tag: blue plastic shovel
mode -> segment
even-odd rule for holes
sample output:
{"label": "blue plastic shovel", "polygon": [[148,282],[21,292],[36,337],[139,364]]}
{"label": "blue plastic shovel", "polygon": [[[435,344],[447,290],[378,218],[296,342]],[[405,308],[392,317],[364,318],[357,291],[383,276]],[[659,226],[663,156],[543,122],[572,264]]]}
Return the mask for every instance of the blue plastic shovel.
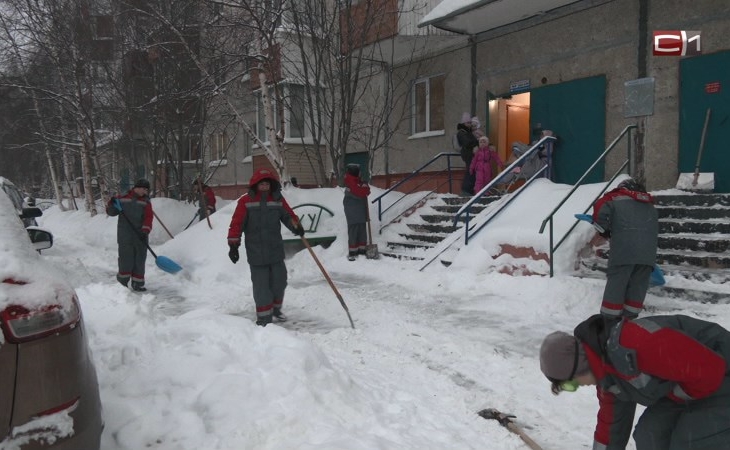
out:
{"label": "blue plastic shovel", "polygon": [[[650,286],[661,286],[667,283],[664,277],[663,272],[659,266],[655,264],[652,271],[650,279]],[[603,233],[605,231],[599,224],[594,223],[592,215],[586,214],[574,214],[575,218],[592,224],[599,233]]]}

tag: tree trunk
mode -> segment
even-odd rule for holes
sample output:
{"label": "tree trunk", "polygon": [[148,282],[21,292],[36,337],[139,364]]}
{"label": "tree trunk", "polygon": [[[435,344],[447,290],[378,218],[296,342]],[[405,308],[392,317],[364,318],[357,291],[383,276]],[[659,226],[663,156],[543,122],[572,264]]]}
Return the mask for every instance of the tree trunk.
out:
{"label": "tree trunk", "polygon": [[81,159],[83,183],[84,189],[85,205],[86,209],[93,218],[97,213],[95,201],[93,193],[93,187],[91,182],[92,176],[90,154],[90,144],[88,136],[80,126],[78,128],[79,136],[81,137],[82,143],[80,155]]}
{"label": "tree trunk", "polygon": [[272,164],[278,173],[282,183],[288,179],[284,159],[280,147],[275,127],[273,109],[266,82],[267,78],[262,66],[260,67],[259,74],[259,81],[261,86],[262,98],[267,134],[269,138],[269,146],[267,154]]}

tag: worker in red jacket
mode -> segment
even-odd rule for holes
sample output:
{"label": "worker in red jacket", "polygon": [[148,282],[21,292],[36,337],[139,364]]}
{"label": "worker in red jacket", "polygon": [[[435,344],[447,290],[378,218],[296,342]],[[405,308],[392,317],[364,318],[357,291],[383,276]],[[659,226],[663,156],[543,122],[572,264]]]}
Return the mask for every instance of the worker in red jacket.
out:
{"label": "worker in red jacket", "polygon": [[643,305],[650,282],[650,277],[656,261],[658,237],[658,213],[653,204],[653,198],[639,182],[629,178],[619,183],[618,187],[608,192],[595,202],[593,209],[593,221],[604,230],[601,235],[609,239],[610,247],[606,277],[606,282],[600,312],[608,322],[618,320],[622,317],[632,319],[637,317],[643,309]]}
{"label": "worker in red jacket", "polygon": [[265,326],[272,322],[272,316],[283,323],[287,318],[282,312],[284,294],[287,283],[287,271],[284,261],[285,256],[281,228],[282,223],[297,236],[304,236],[304,230],[297,216],[282,195],[278,176],[270,169],[258,169],[250,179],[248,193],[239,198],[229,228],[228,237],[229,257],[234,264],[239,260],[239,250],[242,232],[245,236],[245,246],[247,258],[250,268],[254,300],[256,307],[256,325]]}
{"label": "worker in red jacket", "polygon": [[106,211],[109,216],[119,216],[117,225],[118,265],[117,281],[127,288],[131,278],[131,288],[135,291],[143,292],[147,290],[145,286],[145,268],[149,235],[152,229],[153,215],[151,200],[149,196],[150,184],[147,179],[139,179],[126,194],[111,198],[106,207]]}
{"label": "worker in red jacket", "polygon": [[344,180],[345,187],[343,199],[343,205],[348,231],[348,261],[354,261],[359,254],[365,254],[367,245],[367,230],[366,226],[368,218],[368,205],[367,198],[370,193],[370,187],[360,176],[360,165],[352,163],[347,165]]}
{"label": "worker in red jacket", "polygon": [[[193,193],[199,197],[199,209],[198,213],[200,222],[204,220],[216,211],[216,198],[213,188],[197,180],[192,184]],[[199,193],[202,185],[202,195]]]}
{"label": "worker in red jacket", "polygon": [[680,315],[654,316],[632,320],[624,319],[605,330],[603,317],[599,313],[578,325],[573,334],[557,331],[544,338],[540,351],[540,369],[551,382],[553,394],[575,391],[579,386],[596,385],[599,404],[593,450],[624,450],[631,434],[637,403],[646,406],[633,432],[637,450],[730,450],[730,379],[727,362],[730,357],[730,333],[718,324]]}

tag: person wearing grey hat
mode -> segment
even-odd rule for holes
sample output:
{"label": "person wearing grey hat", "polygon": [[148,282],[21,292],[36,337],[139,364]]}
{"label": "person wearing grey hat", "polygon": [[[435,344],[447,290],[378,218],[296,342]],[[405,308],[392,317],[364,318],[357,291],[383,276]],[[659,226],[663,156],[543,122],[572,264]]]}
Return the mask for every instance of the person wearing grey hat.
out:
{"label": "person wearing grey hat", "polygon": [[730,450],[730,375],[727,362],[730,358],[730,333],[718,324],[680,315],[655,316],[632,320],[624,319],[604,330],[606,323],[599,313],[578,324],[572,335],[559,331],[548,334],[540,347],[540,369],[550,382],[553,394],[576,391],[580,386],[596,385],[599,404],[598,419],[594,435],[593,450],[624,450],[631,435],[637,403],[646,407],[632,433],[638,450]]}

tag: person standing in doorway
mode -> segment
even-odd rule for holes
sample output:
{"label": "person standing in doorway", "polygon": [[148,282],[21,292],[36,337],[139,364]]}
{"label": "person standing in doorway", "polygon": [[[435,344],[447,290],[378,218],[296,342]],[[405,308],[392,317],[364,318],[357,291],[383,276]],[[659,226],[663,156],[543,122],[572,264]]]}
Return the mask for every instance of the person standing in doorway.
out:
{"label": "person standing in doorway", "polygon": [[463,113],[461,121],[457,126],[457,140],[461,150],[460,151],[461,157],[465,164],[464,177],[462,181],[462,190],[461,194],[467,196],[473,196],[475,180],[470,171],[471,162],[473,158],[474,150],[478,145],[478,141],[472,131],[472,121],[469,113]]}
{"label": "person standing in doorway", "polygon": [[479,192],[484,187],[492,181],[499,172],[499,170],[504,168],[504,164],[497,152],[490,144],[489,138],[485,136],[479,137],[479,147],[475,154],[470,167],[470,172],[475,178],[475,192]]}
{"label": "person standing in doorway", "polygon": [[132,189],[124,195],[111,198],[107,204],[106,211],[109,216],[119,216],[117,226],[118,260],[118,272],[116,276],[117,281],[127,288],[131,278],[131,287],[134,291],[145,292],[145,268],[149,235],[152,229],[153,215],[151,200],[149,196],[150,184],[147,179],[138,179]]}
{"label": "person standing in doorway", "polygon": [[304,236],[304,230],[298,218],[281,193],[281,184],[278,177],[272,170],[263,168],[256,171],[249,181],[249,191],[239,199],[231,220],[228,233],[229,257],[234,264],[239,260],[239,250],[242,232],[245,236],[245,247],[251,275],[254,301],[256,306],[256,325],[265,326],[272,322],[272,316],[282,323],[288,319],[282,312],[284,295],[287,284],[287,271],[284,259],[285,255],[281,227],[281,223],[298,236]]}
{"label": "person standing in doorway", "polygon": [[348,230],[348,261],[354,261],[359,254],[365,254],[367,246],[367,230],[366,225],[368,218],[368,207],[367,198],[370,193],[370,186],[360,178],[360,166],[357,164],[348,164],[344,180],[345,188],[343,204]]}

